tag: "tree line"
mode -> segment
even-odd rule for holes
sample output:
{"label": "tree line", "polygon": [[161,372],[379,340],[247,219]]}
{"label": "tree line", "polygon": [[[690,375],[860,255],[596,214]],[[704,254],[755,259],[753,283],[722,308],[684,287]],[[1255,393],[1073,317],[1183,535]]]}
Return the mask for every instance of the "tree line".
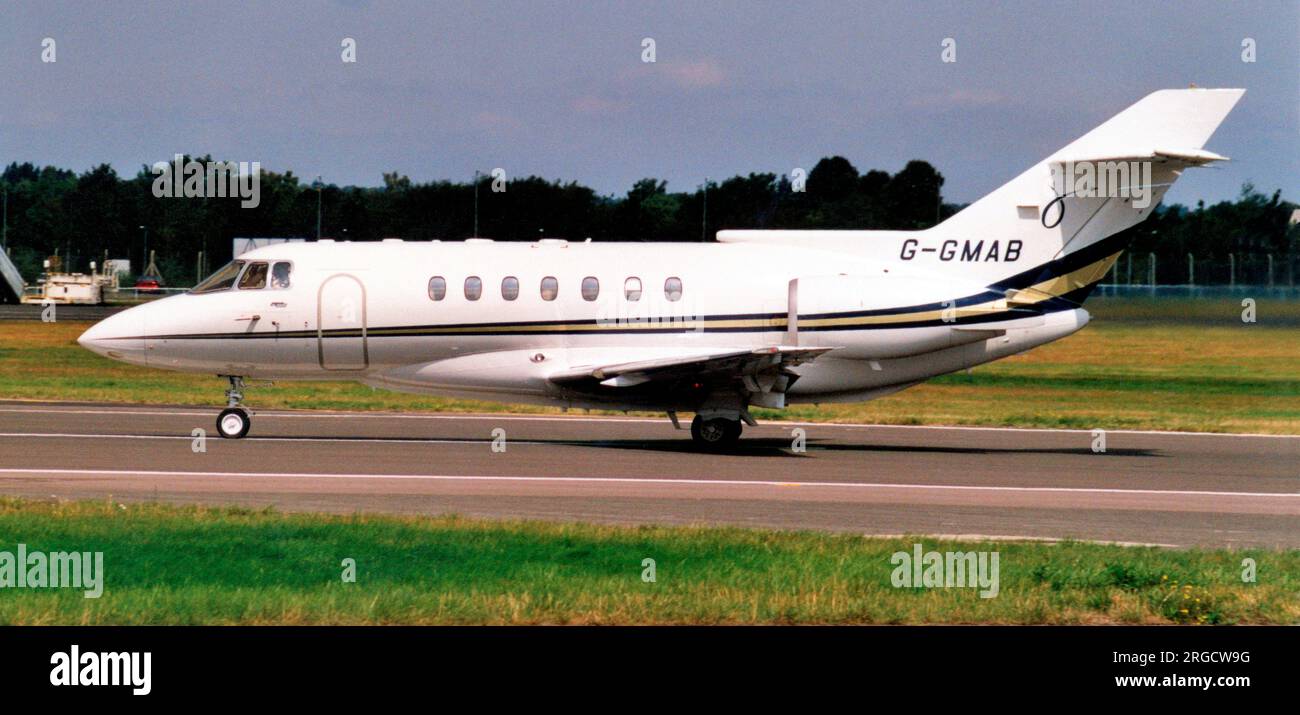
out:
{"label": "tree line", "polygon": [[[662,179],[640,179],[622,196],[602,195],[584,185],[529,176],[505,180],[484,173],[477,181],[415,183],[399,173],[386,173],[381,187],[342,186],[305,181],[291,172],[260,172],[260,203],[254,208],[240,208],[240,198],[158,198],[153,193],[154,175],[147,166],[125,179],[106,163],[80,174],[57,167],[10,163],[0,177],[0,188],[7,197],[6,249],[29,283],[39,276],[44,258],[59,255],[66,270],[87,271],[91,260],[128,257],[138,274],[148,262],[145,246],[157,253],[159,270],[170,285],[191,285],[196,278],[199,251],[213,267],[230,259],[232,237],[316,237],[318,214],[321,236],[343,240],[376,240],[387,237],[457,240],[474,235],[477,203],[477,235],[502,240],[533,240],[540,236],[599,241],[702,241],[727,228],[924,229],[963,208],[942,200],[943,177],[929,162],[914,160],[895,173],[879,170],[860,171],[842,156],[822,158],[804,177],[753,172],[674,193]],[[1288,222],[1297,205],[1282,200],[1280,190],[1267,195],[1247,184],[1236,199],[1205,206],[1162,205],[1149,220],[1134,228],[1134,255],[1156,254],[1161,283],[1182,283],[1189,252],[1195,256],[1198,283],[1227,283],[1227,255],[1233,254],[1238,283],[1261,282],[1266,256],[1273,255],[1278,283],[1292,279],[1297,230]]]}

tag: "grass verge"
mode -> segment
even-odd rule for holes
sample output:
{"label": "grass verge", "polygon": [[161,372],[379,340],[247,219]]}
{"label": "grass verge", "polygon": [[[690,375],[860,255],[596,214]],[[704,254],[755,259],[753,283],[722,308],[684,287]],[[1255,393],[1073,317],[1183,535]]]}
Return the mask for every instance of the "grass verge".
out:
{"label": "grass verge", "polygon": [[[79,589],[0,589],[0,624],[538,624],[1049,623],[1300,623],[1300,551],[1177,550],[1078,543],[991,542],[961,543],[923,538],[865,538],[860,536],[693,527],[628,527],[416,517],[307,515],[238,509],[0,499],[0,551],[15,552],[19,542],[32,551],[103,551],[106,577],[103,596],[86,600]],[[981,599],[974,588],[896,588],[891,585],[892,553],[912,550],[914,542],[936,551],[996,551],[999,555],[999,594]],[[1245,558],[1256,560],[1258,582],[1242,583]],[[343,559],[356,559],[356,582],[343,582]],[[655,582],[643,581],[645,558],[655,560]]]}

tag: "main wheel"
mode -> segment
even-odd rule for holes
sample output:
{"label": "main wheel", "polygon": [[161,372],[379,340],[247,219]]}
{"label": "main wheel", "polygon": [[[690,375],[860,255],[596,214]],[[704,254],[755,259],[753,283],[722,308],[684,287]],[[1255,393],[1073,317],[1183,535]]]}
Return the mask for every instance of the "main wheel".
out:
{"label": "main wheel", "polygon": [[733,420],[721,418],[712,418],[706,419],[698,415],[692,420],[691,429],[692,437],[696,444],[710,448],[724,447],[734,444],[740,436],[743,428],[739,420]]}
{"label": "main wheel", "polygon": [[227,408],[220,413],[216,422],[218,432],[222,438],[233,439],[243,438],[249,431],[251,424],[251,420],[247,412],[241,408]]}

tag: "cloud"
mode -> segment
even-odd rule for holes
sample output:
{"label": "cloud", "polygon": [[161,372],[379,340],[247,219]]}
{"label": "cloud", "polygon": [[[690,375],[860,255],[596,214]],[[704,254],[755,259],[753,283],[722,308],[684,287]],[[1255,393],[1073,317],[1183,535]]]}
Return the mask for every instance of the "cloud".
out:
{"label": "cloud", "polygon": [[984,89],[957,89],[944,93],[934,93],[921,95],[914,97],[907,102],[909,107],[921,109],[940,109],[971,108],[991,106],[1005,103],[1008,97],[999,91]]}
{"label": "cloud", "polygon": [[523,123],[514,117],[490,111],[483,111],[476,114],[474,118],[477,125],[484,129],[500,131],[514,131],[524,127]]}
{"label": "cloud", "polygon": [[593,95],[585,95],[574,100],[572,104],[574,111],[585,114],[598,115],[608,115],[620,113],[629,108],[630,103],[624,100],[610,99]]}
{"label": "cloud", "polygon": [[728,73],[717,61],[710,58],[693,60],[661,60],[657,62],[640,64],[634,69],[624,74],[623,79],[639,82],[649,79],[663,81],[677,88],[691,90],[720,86],[728,79]]}
{"label": "cloud", "polygon": [[710,58],[696,61],[669,61],[662,63],[658,63],[671,79],[682,88],[694,89],[717,86],[722,84],[726,78],[726,73],[718,63]]}

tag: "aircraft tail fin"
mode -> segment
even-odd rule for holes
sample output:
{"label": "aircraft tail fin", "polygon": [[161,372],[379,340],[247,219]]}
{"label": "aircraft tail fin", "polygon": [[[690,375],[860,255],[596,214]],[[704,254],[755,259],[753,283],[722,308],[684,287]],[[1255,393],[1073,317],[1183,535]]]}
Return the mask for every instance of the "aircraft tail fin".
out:
{"label": "aircraft tail fin", "polygon": [[[1244,93],[1243,89],[1191,89],[1157,90],[1056,152],[1015,178],[926,232],[936,237],[966,240],[1018,241],[1023,251],[1021,265],[1041,265],[1085,250],[1104,263],[1089,266],[1088,277],[1099,279],[1125,246],[1105,240],[1147,218],[1168,189],[1186,168],[1228,159],[1202,148]],[[1003,268],[993,265],[967,266],[963,277],[992,283]]]}

